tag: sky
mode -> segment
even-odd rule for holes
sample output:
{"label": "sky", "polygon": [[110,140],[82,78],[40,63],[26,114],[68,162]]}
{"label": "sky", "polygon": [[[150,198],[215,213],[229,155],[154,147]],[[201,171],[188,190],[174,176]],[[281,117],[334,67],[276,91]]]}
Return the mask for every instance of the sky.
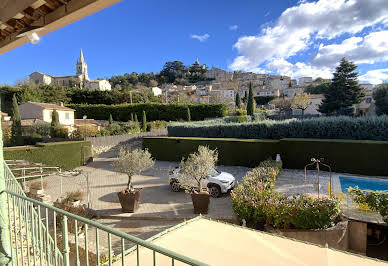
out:
{"label": "sky", "polygon": [[388,0],[325,0],[313,1],[273,0],[269,1],[249,0],[236,1],[226,0],[147,0],[137,1],[123,0],[123,1],[47,35],[43,36],[38,45],[26,44],[0,56],[0,84],[12,84],[26,77],[32,72],[37,71],[55,76],[75,74],[75,65],[82,47],[91,78],[108,78],[114,75],[135,72],[159,72],[166,61],[180,60],[187,65],[194,63],[197,57],[201,64],[206,64],[209,68],[216,67],[231,71],[236,70],[285,75],[297,78],[305,76],[331,78],[337,64],[343,56],[357,63],[360,82],[376,84],[388,81]]}

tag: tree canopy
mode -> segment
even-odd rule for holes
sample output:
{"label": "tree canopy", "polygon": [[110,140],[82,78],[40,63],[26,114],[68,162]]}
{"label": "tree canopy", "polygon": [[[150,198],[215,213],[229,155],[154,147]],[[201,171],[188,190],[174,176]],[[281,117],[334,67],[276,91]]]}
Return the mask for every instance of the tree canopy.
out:
{"label": "tree canopy", "polygon": [[373,99],[375,100],[376,110],[376,114],[379,115],[388,115],[388,83],[386,83],[378,86],[373,94]]}
{"label": "tree canopy", "polygon": [[324,94],[325,98],[319,108],[319,112],[327,114],[338,114],[340,110],[346,109],[351,107],[355,104],[360,103],[363,99],[365,95],[364,90],[358,83],[358,74],[359,73],[355,72],[357,65],[352,62],[347,60],[346,58],[342,58],[340,62],[339,66],[336,67],[336,71],[333,75],[332,82],[328,89]]}

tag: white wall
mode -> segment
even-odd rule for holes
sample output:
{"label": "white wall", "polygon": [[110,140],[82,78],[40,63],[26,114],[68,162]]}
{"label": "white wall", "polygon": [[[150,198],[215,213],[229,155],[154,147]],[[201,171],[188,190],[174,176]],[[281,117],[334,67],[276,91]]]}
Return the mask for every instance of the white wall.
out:
{"label": "white wall", "polygon": [[[60,124],[64,126],[70,126],[74,125],[74,111],[71,111],[57,110]],[[51,123],[52,119],[52,114],[53,110],[50,110],[47,109],[43,110],[43,119],[46,123],[47,122]]]}

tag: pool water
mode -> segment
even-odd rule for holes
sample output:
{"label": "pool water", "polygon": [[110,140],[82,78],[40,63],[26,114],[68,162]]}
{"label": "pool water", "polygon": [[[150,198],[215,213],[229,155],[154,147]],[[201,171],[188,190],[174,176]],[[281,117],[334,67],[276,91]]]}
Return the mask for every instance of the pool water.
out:
{"label": "pool water", "polygon": [[353,187],[353,188],[357,186],[362,190],[384,191],[388,192],[388,179],[368,178],[354,177],[350,177],[340,176],[339,179],[340,179],[341,189],[343,193],[347,193],[349,187]]}

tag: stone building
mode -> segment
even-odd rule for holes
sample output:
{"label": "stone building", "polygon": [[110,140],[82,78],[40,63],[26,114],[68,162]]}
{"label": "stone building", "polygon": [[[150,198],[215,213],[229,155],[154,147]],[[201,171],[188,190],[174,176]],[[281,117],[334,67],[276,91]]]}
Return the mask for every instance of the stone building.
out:
{"label": "stone building", "polygon": [[87,65],[84,58],[83,53],[81,48],[79,60],[78,58],[76,65],[76,76],[53,76],[46,74],[38,72],[34,72],[29,75],[30,81],[31,81],[38,85],[42,84],[51,85],[57,85],[67,87],[71,87],[78,86],[85,89],[91,90],[110,91],[111,87],[109,81],[105,80],[91,80],[88,75]]}

